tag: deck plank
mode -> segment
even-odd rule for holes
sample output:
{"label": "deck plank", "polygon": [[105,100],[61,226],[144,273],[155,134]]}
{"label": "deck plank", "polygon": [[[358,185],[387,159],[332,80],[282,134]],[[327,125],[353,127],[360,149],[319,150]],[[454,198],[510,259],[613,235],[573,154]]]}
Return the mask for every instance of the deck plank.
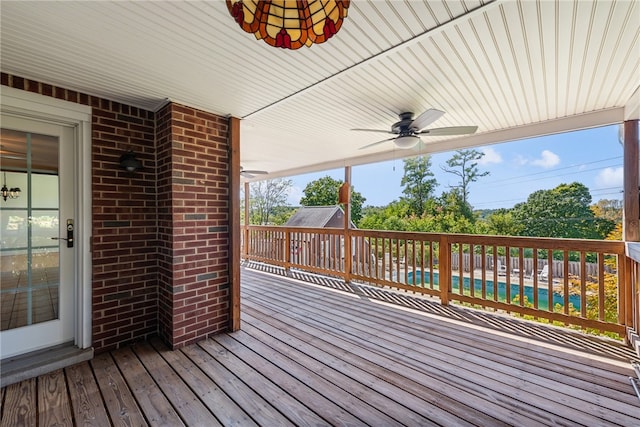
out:
{"label": "deck plank", "polygon": [[71,400],[75,424],[89,427],[94,425],[99,427],[109,425],[110,421],[104,406],[99,390],[92,373],[91,368],[88,362],[84,362],[65,368],[69,393]]}
{"label": "deck plank", "polygon": [[245,361],[248,365],[259,367],[260,372],[272,382],[290,394],[296,396],[299,401],[324,419],[328,423],[334,425],[360,425],[364,423],[355,416],[329,399],[326,394],[310,385],[312,378],[298,378],[288,371],[295,370],[295,366],[278,366],[273,359],[278,357],[275,352],[269,351],[258,354],[240,342],[236,338],[237,333],[229,335],[223,335],[212,337],[216,342]]}
{"label": "deck plank", "polygon": [[68,397],[66,381],[62,369],[60,369],[39,377],[38,378],[37,386],[38,390],[38,426],[42,427],[55,426],[64,426],[73,424],[73,418]]}
{"label": "deck plank", "polygon": [[294,424],[267,401],[217,360],[198,345],[192,345],[181,350],[194,364],[198,365],[206,375],[210,378],[240,407],[259,425],[268,426],[272,425],[275,426],[292,427]]}
{"label": "deck plank", "polygon": [[[557,383],[550,381],[544,387],[531,383],[532,376],[528,377],[525,390],[510,385],[511,382],[522,382],[520,370],[516,369],[507,374],[502,374],[499,382],[493,378],[500,373],[491,372],[491,377],[481,378],[471,370],[464,371],[466,363],[471,363],[471,368],[477,368],[473,363],[482,361],[481,357],[474,358],[463,352],[455,355],[441,353],[442,364],[436,370],[444,370],[451,378],[450,382],[456,383],[456,371],[460,371],[465,381],[476,378],[478,393],[483,393],[490,384],[495,393],[508,393],[506,406],[512,408],[519,408],[524,411],[531,408],[532,400],[541,406],[540,416],[554,407],[560,407],[547,399],[556,397],[558,402],[568,402],[574,406],[569,410],[559,410],[558,417],[565,416],[567,424],[582,420],[586,425],[603,422],[603,418],[624,425],[638,421],[636,417],[627,417],[625,412],[637,410],[637,406],[621,404],[602,395],[585,395],[578,387],[573,387],[574,397],[569,399],[561,392],[556,391]],[[354,336],[369,336],[369,341],[374,337],[369,333],[377,324],[367,324],[356,328],[345,325],[362,324],[365,311],[358,313],[355,317],[345,314],[344,308],[333,309],[339,299],[335,294],[322,294],[325,300],[331,299],[331,304],[326,304],[327,300],[318,303],[318,299],[306,300],[308,305],[304,305],[304,314],[297,309],[300,305],[299,298],[295,296],[283,286],[281,290],[271,289],[269,304],[273,304],[274,299],[283,298],[279,310],[289,314],[296,313],[295,322],[307,321],[316,322],[317,327],[325,327],[325,333],[338,330]],[[414,347],[415,343],[405,344],[406,349],[398,348],[399,342],[390,341],[385,343],[375,342],[375,349],[386,348],[386,353],[390,356],[398,351],[403,352]],[[593,412],[600,418],[582,414],[585,400],[593,402],[595,406]],[[393,337],[397,335],[398,323],[388,323],[394,326],[389,336]],[[431,361],[434,354],[430,352],[423,355],[425,361]],[[420,365],[416,361],[413,365],[414,369],[429,365]],[[412,330],[405,338],[410,338],[417,333]],[[245,293],[245,300],[251,299],[250,291]],[[513,396],[519,397],[520,404],[512,400]],[[346,301],[350,308],[355,308],[351,301]],[[360,305],[355,311],[367,310]],[[427,337],[423,343],[432,346]],[[531,388],[537,388],[537,393],[532,393]],[[385,312],[391,312],[388,307],[384,307]],[[366,340],[360,341],[361,345],[366,345]],[[565,386],[562,391],[569,390],[569,386]],[[610,406],[618,409],[611,412]],[[378,326],[381,319],[376,319]],[[493,399],[501,397],[497,394]],[[273,310],[279,309],[271,306]],[[447,348],[447,353],[452,352]],[[548,418],[546,422],[552,422]]]}
{"label": "deck plank", "polygon": [[[377,390],[392,399],[396,396],[410,409],[431,420],[448,425],[509,425],[483,412],[487,407],[495,407],[494,403],[481,400],[483,407],[481,411],[464,405],[462,397],[467,396],[469,400],[475,398],[463,389],[454,387],[436,378],[422,378],[424,381],[416,381],[416,372],[410,369],[399,369],[395,367],[396,359],[383,356],[374,351],[368,351],[336,334],[316,329],[318,325],[307,325],[299,319],[292,321],[280,314],[272,316],[264,321],[280,328],[288,324],[296,324],[296,328],[285,331],[303,341],[313,342],[320,347],[322,351],[359,368],[373,376],[383,380],[382,386],[376,384]],[[521,417],[519,426],[538,425],[527,417]],[[497,406],[497,409],[503,417],[517,416]],[[334,369],[341,369],[340,365],[332,365]],[[391,396],[389,387],[395,388]],[[246,311],[251,314],[249,307],[245,305]],[[247,297],[245,293],[245,304],[247,304]],[[281,321],[279,325],[274,322]]]}
{"label": "deck plank", "polygon": [[[391,353],[404,346],[411,348],[414,344],[425,349],[422,353],[427,356],[428,360],[435,360],[439,359],[443,361],[445,370],[450,366],[452,376],[455,371],[464,371],[466,365],[470,365],[488,372],[492,369],[492,379],[500,380],[506,384],[511,383],[510,378],[518,378],[522,376],[522,369],[526,364],[523,360],[517,367],[510,366],[513,359],[492,353],[479,348],[466,347],[456,349],[453,342],[444,340],[438,345],[431,334],[427,337],[420,338],[413,327],[408,327],[400,321],[389,323],[394,325],[392,330],[386,335],[390,340],[386,347]],[[581,383],[576,384],[576,380],[572,378],[572,384],[565,384],[559,381],[559,375],[544,377],[545,372],[540,371],[527,377],[529,385],[526,393],[533,393],[538,390],[537,395],[545,399],[550,398],[565,399],[576,411],[580,411],[585,401],[599,402],[593,411],[602,415],[602,406],[606,409],[607,416],[611,421],[624,423],[630,421],[624,416],[619,420],[610,410],[618,411],[623,414],[634,409],[636,402],[635,396],[625,392],[614,399],[608,397],[611,391],[601,387],[597,393],[587,389],[589,384]],[[374,328],[381,319],[376,318],[375,322],[369,321],[362,315],[357,317],[357,321],[349,323],[359,326],[352,333],[361,335]],[[350,316],[344,316],[345,310],[329,308],[332,322],[337,320],[337,324],[348,322]],[[542,360],[549,365],[555,360],[543,356]],[[622,385],[626,382],[627,376],[619,376],[618,381]],[[538,356],[527,355],[527,362]],[[481,379],[479,383],[486,387],[486,379]],[[495,363],[485,360],[492,358],[500,363]],[[465,378],[469,379],[472,373],[466,373]],[[392,311],[387,309],[381,316]],[[325,311],[323,306],[317,309]],[[447,331],[451,335],[452,327]],[[353,309],[359,312],[359,307]]]}
{"label": "deck plank", "polygon": [[220,422],[193,392],[183,380],[152,346],[148,343],[137,343],[132,348],[146,369],[153,378],[164,394],[178,413],[186,425],[194,425],[221,426]]}
{"label": "deck plank", "polygon": [[274,406],[280,412],[289,419],[291,423],[300,426],[326,425],[328,423],[314,412],[307,407],[303,405],[296,399],[263,376],[261,371],[261,367],[249,364],[243,359],[237,356],[215,341],[211,339],[199,343],[200,347],[216,358],[225,367],[230,370],[257,393]]}
{"label": "deck plank", "polygon": [[[368,406],[382,410],[395,421],[407,425],[418,425],[425,426],[434,424],[434,421],[412,410],[410,405],[415,398],[416,405],[425,404],[403,390],[388,383],[382,379],[341,358],[336,357],[324,351],[317,345],[315,337],[310,337],[309,341],[303,341],[289,334],[288,326],[280,323],[277,328],[257,318],[244,311],[242,329],[251,335],[262,336],[269,336],[282,341],[277,344],[272,341],[270,345],[278,346],[279,351],[285,352],[315,372],[319,372],[331,381],[366,401]],[[286,332],[286,338],[282,339],[282,332]],[[309,345],[310,340],[314,342],[313,346]],[[380,411],[372,411],[374,415]]]}
{"label": "deck plank", "polygon": [[182,379],[193,391],[214,416],[225,426],[258,426],[246,413],[241,407],[224,393],[217,384],[213,381],[195,364],[181,351],[172,351],[156,337],[151,342],[154,348]]}
{"label": "deck plank", "polygon": [[[371,395],[371,390],[366,390],[361,394],[362,398],[354,397],[355,390],[348,381],[341,379],[340,387],[321,375],[323,367],[322,365],[313,363],[314,359],[310,357],[305,358],[303,354],[290,352],[276,344],[277,338],[254,330],[252,334],[243,330],[233,333],[233,338],[246,347],[261,355],[268,355],[268,360],[279,368],[314,390],[363,422],[370,425],[383,425],[387,426],[398,425],[398,421],[393,419],[386,414],[390,402],[386,401],[385,412],[382,412],[367,402]],[[317,352],[316,357],[321,358],[325,356]],[[246,324],[241,325],[244,329]],[[422,420],[425,424],[427,420]]]}
{"label": "deck plank", "polygon": [[185,425],[174,408],[142,364],[138,359],[131,348],[124,348],[119,350],[114,351],[112,355],[119,369],[123,372],[127,384],[149,424],[153,426],[166,426],[168,427]]}
{"label": "deck plank", "polygon": [[110,354],[104,353],[95,357],[90,363],[94,373],[107,411],[114,426],[132,427],[145,426],[148,425],[129,388],[117,367]]}
{"label": "deck plank", "polygon": [[3,388],[4,394],[1,427],[26,427],[35,426],[37,422],[37,408],[36,379],[32,378]]}
{"label": "deck plank", "polygon": [[158,339],[95,356],[94,360],[3,388],[0,392],[0,426],[91,425],[145,426],[214,425],[239,426],[411,425],[500,426],[640,426],[640,403],[627,379],[634,371],[621,355],[629,352],[605,340],[586,340],[571,332],[484,313],[476,324],[474,311],[453,306],[427,311],[419,301],[401,293],[380,297],[356,284],[338,286],[332,278],[319,278],[312,284],[258,271],[242,272],[242,330],[220,335],[173,352]]}

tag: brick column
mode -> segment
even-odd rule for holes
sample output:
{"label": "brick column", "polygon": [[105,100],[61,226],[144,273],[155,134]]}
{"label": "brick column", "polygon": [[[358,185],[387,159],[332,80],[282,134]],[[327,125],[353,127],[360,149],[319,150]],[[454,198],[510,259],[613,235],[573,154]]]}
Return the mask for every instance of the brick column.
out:
{"label": "brick column", "polygon": [[176,104],[170,103],[156,114],[156,121],[159,251],[159,334],[174,349],[192,343],[228,329],[229,323],[230,279],[230,211],[228,125],[228,119],[213,114]]}

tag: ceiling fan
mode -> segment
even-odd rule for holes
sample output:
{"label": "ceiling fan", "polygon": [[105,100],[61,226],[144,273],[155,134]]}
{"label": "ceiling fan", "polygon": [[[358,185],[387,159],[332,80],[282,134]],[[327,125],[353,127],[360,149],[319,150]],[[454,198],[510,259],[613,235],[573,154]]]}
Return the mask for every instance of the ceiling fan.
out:
{"label": "ceiling fan", "polygon": [[392,125],[390,131],[373,129],[350,129],[354,131],[361,131],[385,133],[395,135],[395,136],[360,147],[360,149],[366,149],[388,141],[393,141],[398,148],[405,149],[412,148],[421,141],[420,136],[442,136],[471,134],[476,132],[478,126],[459,126],[427,129],[423,129],[446,113],[436,109],[428,109],[413,120],[413,112],[404,112],[399,114],[400,120]]}
{"label": "ceiling fan", "polygon": [[257,170],[245,170],[241,165],[240,174],[240,175],[246,178],[254,178],[256,174],[257,175],[264,175],[269,173],[267,171]]}

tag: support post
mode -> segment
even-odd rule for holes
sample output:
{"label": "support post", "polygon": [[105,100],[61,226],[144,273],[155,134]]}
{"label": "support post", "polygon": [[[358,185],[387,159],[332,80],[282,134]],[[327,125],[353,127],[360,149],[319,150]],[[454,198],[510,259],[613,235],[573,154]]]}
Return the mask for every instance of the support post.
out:
{"label": "support post", "polygon": [[232,332],[240,329],[240,267],[241,257],[240,247],[241,243],[240,216],[240,118],[231,117],[229,120],[229,134],[230,172],[229,178],[230,188],[230,249],[230,277],[231,281],[230,285],[229,306],[230,313],[229,320],[229,328]]}
{"label": "support post", "polygon": [[249,259],[250,248],[249,233],[249,219],[250,211],[249,207],[250,201],[250,183],[245,181],[244,186],[244,204],[245,202],[244,211],[244,253],[245,259]]}
{"label": "support post", "polygon": [[345,166],[345,176],[346,196],[346,200],[344,200],[344,266],[345,282],[350,284],[352,271],[352,239],[350,231],[351,215],[350,203],[351,199],[351,166]]}
{"label": "support post", "polygon": [[640,241],[640,233],[639,229],[640,221],[640,192],[639,149],[639,141],[638,128],[639,120],[629,120],[624,122],[624,157],[623,164],[624,178],[623,185],[624,189],[623,206],[623,241],[632,242]]}

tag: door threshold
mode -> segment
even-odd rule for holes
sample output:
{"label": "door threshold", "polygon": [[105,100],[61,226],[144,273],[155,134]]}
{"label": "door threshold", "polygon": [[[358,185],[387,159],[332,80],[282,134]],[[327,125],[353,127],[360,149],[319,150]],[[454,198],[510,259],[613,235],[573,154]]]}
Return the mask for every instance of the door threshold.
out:
{"label": "door threshold", "polygon": [[0,361],[0,387],[5,387],[8,385],[32,378],[78,363],[89,360],[93,358],[94,351],[92,347],[85,349],[80,349],[72,343],[68,343],[4,359]]}

